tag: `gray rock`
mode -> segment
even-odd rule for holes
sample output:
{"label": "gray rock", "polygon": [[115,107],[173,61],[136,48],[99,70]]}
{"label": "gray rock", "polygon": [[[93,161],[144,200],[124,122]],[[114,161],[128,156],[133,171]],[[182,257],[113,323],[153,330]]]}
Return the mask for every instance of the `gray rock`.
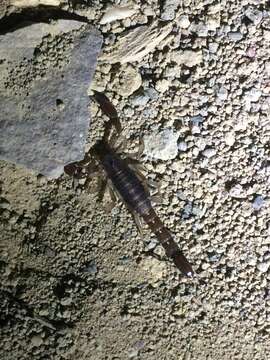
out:
{"label": "gray rock", "polygon": [[177,51],[172,52],[171,57],[173,61],[180,65],[184,64],[185,65],[188,67],[193,67],[200,64],[203,60],[203,55],[201,50],[195,51],[189,50],[181,51],[177,50]]}
{"label": "gray rock", "polygon": [[193,213],[193,206],[192,202],[188,201],[188,203],[184,206],[183,211],[181,217],[182,219],[186,219],[190,218]]}
{"label": "gray rock", "polygon": [[264,199],[261,195],[257,195],[253,201],[252,206],[254,210],[258,211],[262,208],[263,208],[265,204],[265,200]]}
{"label": "gray rock", "polygon": [[[88,129],[90,115],[88,109],[89,101],[87,91],[95,69],[97,56],[101,47],[102,37],[98,32],[88,27],[82,35],[75,35],[73,45],[67,52],[68,61],[62,69],[49,67],[41,79],[35,78],[31,81],[26,92],[21,84],[19,90],[16,95],[12,88],[0,88],[0,158],[19,164],[51,177],[58,177],[63,171],[65,164],[83,159],[84,153],[84,147]],[[11,53],[14,57],[14,48],[21,48],[28,45],[27,31],[25,34],[26,44],[20,35],[17,39],[16,30],[13,34],[12,45]],[[1,43],[1,55],[6,54],[7,58],[11,56],[7,48]],[[19,50],[19,60],[23,52]],[[11,64],[16,68],[16,62]],[[32,54],[33,48],[27,55]],[[31,35],[33,30],[31,26],[30,31]],[[43,31],[41,26],[41,36]]]}
{"label": "gray rock", "polygon": [[187,149],[187,143],[183,141],[181,141],[180,143],[179,141],[178,147],[179,151],[185,152]]}
{"label": "gray rock", "polygon": [[246,92],[245,96],[245,100],[248,102],[257,102],[260,98],[262,94],[262,91],[261,90],[254,87],[252,88],[248,91]]}
{"label": "gray rock", "polygon": [[161,14],[161,19],[166,21],[173,20],[175,17],[175,12],[178,6],[179,6],[179,2],[175,0],[165,0]]}
{"label": "gray rock", "polygon": [[132,104],[135,106],[140,106],[138,107],[142,106],[142,107],[146,105],[150,99],[150,98],[147,93],[143,93],[145,94],[134,96],[132,99]]}
{"label": "gray rock", "polygon": [[241,40],[243,37],[242,33],[240,32],[229,32],[228,35],[229,39],[236,42]]}
{"label": "gray rock", "polygon": [[207,37],[208,33],[208,27],[205,23],[201,22],[197,24],[193,23],[191,25],[191,31],[196,33],[199,37]]}
{"label": "gray rock", "polygon": [[156,89],[152,87],[149,88],[148,87],[145,91],[145,94],[152,100],[157,100],[159,98],[159,94],[157,90],[156,92]]}
{"label": "gray rock", "polygon": [[228,90],[223,86],[221,86],[218,91],[217,93],[217,97],[222,101],[225,101],[227,99],[228,95]]}

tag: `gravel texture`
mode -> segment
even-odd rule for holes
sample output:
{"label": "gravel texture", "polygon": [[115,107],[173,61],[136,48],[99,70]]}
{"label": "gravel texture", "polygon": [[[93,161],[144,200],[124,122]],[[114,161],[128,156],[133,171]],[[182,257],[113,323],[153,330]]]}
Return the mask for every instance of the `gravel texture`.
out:
{"label": "gravel texture", "polygon": [[[165,257],[155,238],[146,229],[143,242],[125,205],[119,204],[109,213],[104,210],[109,201],[107,196],[100,202],[97,192],[97,178],[88,185],[65,176],[53,181],[5,162],[0,161],[0,209],[1,259],[0,326],[1,359],[72,359],[103,360],[107,359],[226,360],[266,360],[270,358],[269,342],[270,298],[269,286],[270,272],[270,248],[269,195],[270,173],[269,143],[270,139],[269,55],[270,35],[270,10],[268,1],[181,1],[144,1],[133,4],[127,1],[115,1],[114,5],[126,7],[133,15],[112,22],[100,23],[108,10],[102,1],[94,0],[91,7],[86,1],[60,3],[70,13],[84,16],[101,31],[104,37],[103,52],[99,60],[93,86],[106,92],[118,109],[124,127],[123,134],[126,140],[126,152],[134,153],[138,148],[140,138],[169,131],[177,137],[176,156],[172,159],[142,157],[148,179],[159,182],[163,202],[155,207],[166,225],[170,228],[197,272],[196,280],[185,279]],[[89,149],[102,134],[104,119],[93,104],[91,135],[88,140]],[[129,61],[123,60],[123,39],[131,39]],[[159,41],[156,45],[148,41],[145,48],[135,42],[156,35]],[[126,89],[122,77],[130,71],[135,75],[128,77],[131,85]],[[142,52],[143,56],[139,61],[130,57]],[[114,13],[115,18],[123,17]]]}

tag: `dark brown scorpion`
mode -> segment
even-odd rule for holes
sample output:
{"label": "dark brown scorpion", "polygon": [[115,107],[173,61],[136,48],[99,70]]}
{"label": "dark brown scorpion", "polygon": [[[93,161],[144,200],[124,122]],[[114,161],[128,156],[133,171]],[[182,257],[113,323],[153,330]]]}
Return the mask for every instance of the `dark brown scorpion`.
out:
{"label": "dark brown scorpion", "polygon": [[[160,243],[164,248],[167,256],[172,259],[177,268],[184,274],[189,277],[194,275],[193,269],[173,238],[171,233],[164,225],[154,210],[151,203],[149,190],[143,184],[136,172],[122,159],[110,145],[104,136],[102,140],[98,141],[94,146],[92,150],[99,162],[102,166],[108,178],[113,186],[113,188],[126,205],[129,210],[134,214],[140,217],[145,221],[156,236]],[[104,114],[108,116],[113,121],[118,119],[117,111],[107,97],[102,93],[94,92],[94,98],[99,105]],[[79,176],[84,164],[83,161],[71,164],[65,167],[65,171],[70,175]],[[117,127],[117,120],[114,125]]]}

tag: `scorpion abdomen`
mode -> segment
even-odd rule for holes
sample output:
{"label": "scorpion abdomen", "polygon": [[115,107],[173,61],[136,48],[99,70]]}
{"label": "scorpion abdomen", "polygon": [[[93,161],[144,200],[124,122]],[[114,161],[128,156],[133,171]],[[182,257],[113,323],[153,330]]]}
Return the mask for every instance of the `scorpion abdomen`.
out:
{"label": "scorpion abdomen", "polygon": [[117,154],[113,152],[113,150],[108,148],[108,144],[104,144],[103,149],[106,147],[107,152],[103,154],[99,152],[100,159],[109,179],[110,179],[114,187],[127,205],[131,211],[135,211],[139,215],[143,217],[151,211],[152,207],[149,197],[149,193],[145,189],[140,180],[135,173],[135,172],[130,169],[124,160],[120,159]]}

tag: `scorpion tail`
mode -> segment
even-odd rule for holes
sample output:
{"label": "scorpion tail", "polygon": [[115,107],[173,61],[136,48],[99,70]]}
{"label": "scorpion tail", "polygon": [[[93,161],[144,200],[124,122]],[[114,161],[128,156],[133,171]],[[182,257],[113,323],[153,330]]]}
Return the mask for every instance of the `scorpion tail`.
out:
{"label": "scorpion tail", "polygon": [[188,277],[192,277],[194,276],[194,272],[190,264],[186,258],[180,250],[176,251],[171,257],[174,263],[179,270]]}

